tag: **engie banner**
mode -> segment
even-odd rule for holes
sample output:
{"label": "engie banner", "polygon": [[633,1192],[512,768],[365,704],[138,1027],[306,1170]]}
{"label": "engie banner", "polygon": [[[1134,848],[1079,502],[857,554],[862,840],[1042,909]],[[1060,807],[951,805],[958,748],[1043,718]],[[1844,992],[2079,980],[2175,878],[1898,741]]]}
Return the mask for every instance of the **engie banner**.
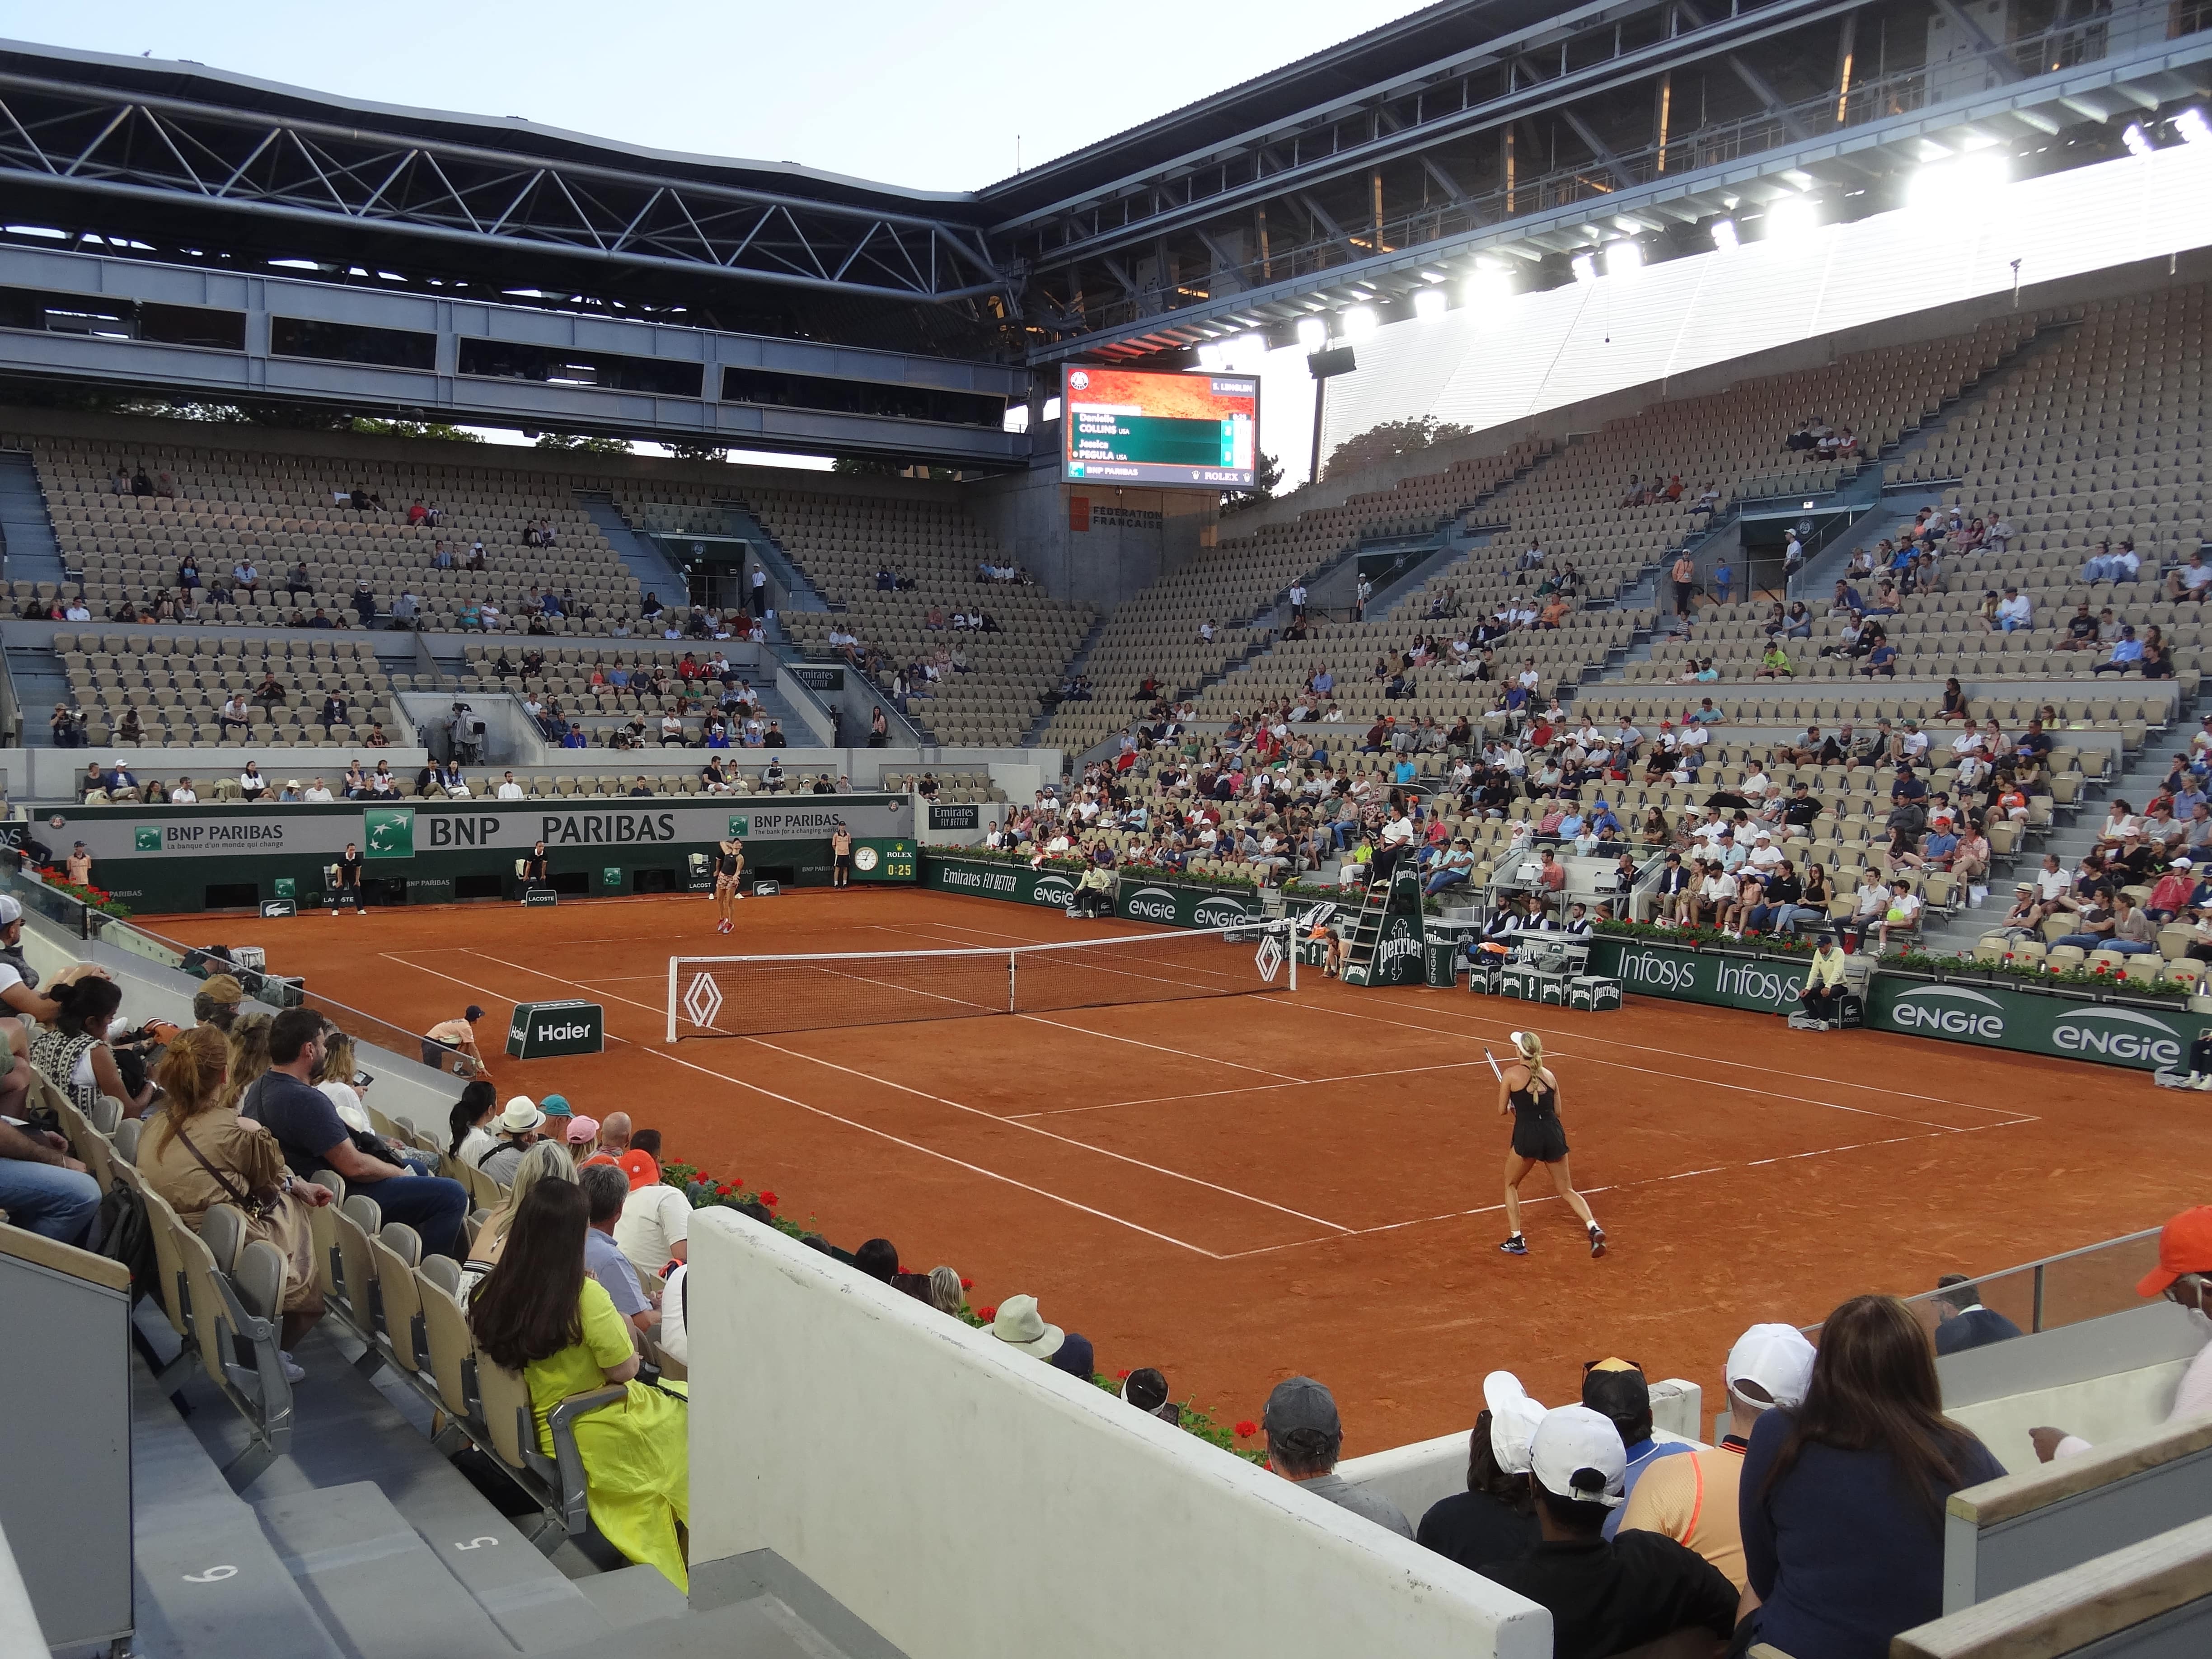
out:
{"label": "engie banner", "polygon": [[2179,1068],[2197,1032],[2212,1023],[2212,1018],[2186,1010],[2123,1006],[1983,985],[1923,981],[1877,973],[1869,989],[1865,1014],[1865,1027],[2027,1053],[2150,1070]]}
{"label": "engie banner", "polygon": [[1186,886],[1123,876],[1117,884],[1115,914],[1123,919],[1197,928],[1231,927],[1257,919],[1262,912],[1256,894],[1242,894],[1215,889]]}

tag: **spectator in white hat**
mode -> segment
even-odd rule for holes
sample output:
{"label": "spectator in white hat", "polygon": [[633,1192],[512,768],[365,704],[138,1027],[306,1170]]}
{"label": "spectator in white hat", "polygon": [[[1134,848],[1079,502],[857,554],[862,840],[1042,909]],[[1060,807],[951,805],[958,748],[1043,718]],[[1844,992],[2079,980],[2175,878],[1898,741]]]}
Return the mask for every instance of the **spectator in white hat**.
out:
{"label": "spectator in white hat", "polygon": [[1058,1352],[1066,1338],[1063,1328],[1045,1322],[1034,1296],[1023,1294],[1008,1297],[998,1306],[989,1333],[998,1340],[1035,1358],[1048,1361]]}
{"label": "spectator in white hat", "polygon": [[1303,1376],[1288,1378],[1273,1389],[1261,1416],[1272,1468],[1285,1479],[1301,1485],[1305,1490],[1412,1540],[1414,1528],[1395,1504],[1383,1496],[1352,1486],[1334,1473],[1343,1440],[1340,1419],[1330,1390],[1315,1380]]}
{"label": "spectator in white hat", "polygon": [[1492,1371],[1484,1380],[1485,1409],[1478,1417],[1471,1439],[1467,1491],[1441,1498],[1425,1513],[1415,1534],[1419,1543],[1475,1571],[1491,1562],[1516,1559],[1541,1541],[1529,1486],[1530,1444],[1545,1408],[1528,1395],[1513,1372]]}
{"label": "spectator in white hat", "polygon": [[1737,1499],[1744,1454],[1753,1428],[1762,1414],[1778,1407],[1793,1409],[1802,1403],[1815,1357],[1813,1346],[1797,1329],[1784,1323],[1753,1325],[1741,1336],[1728,1356],[1723,1379],[1730,1411],[1729,1428],[1718,1445],[1651,1463],[1624,1504],[1620,1531],[1650,1531],[1674,1539],[1711,1563],[1740,1590],[1747,1579]]}
{"label": "spectator in white hat", "polygon": [[1602,1536],[1604,1520],[1620,1504],[1627,1460],[1619,1433],[1607,1418],[1583,1406],[1569,1406],[1546,1413],[1530,1446],[1535,1507],[1543,1541],[1513,1560],[1487,1565],[1483,1575],[1547,1607],[1553,1616],[1553,1659],[1606,1659],[1684,1631],[1703,1631],[1723,1641],[1733,1633],[1739,1593],[1713,1565],[1674,1540],[1653,1532],[1625,1530],[1611,1541]]}
{"label": "spectator in white hat", "polygon": [[510,1098],[491,1127],[499,1144],[494,1151],[484,1156],[479,1165],[483,1172],[503,1186],[512,1185],[514,1171],[526,1152],[538,1140],[545,1116],[529,1097],[519,1095]]}

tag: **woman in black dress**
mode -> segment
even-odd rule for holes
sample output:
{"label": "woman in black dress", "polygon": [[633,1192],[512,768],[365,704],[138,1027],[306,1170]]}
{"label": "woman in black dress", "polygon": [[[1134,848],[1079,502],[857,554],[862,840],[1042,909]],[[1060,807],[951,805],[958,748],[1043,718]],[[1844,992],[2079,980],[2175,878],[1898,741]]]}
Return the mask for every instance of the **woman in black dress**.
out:
{"label": "woman in black dress", "polygon": [[1558,1113],[1559,1089],[1555,1075],[1545,1066],[1540,1037],[1535,1032],[1512,1032],[1516,1057],[1500,1073],[1499,1114],[1514,1115],[1515,1126],[1505,1170],[1505,1206],[1511,1235],[1499,1247],[1504,1253],[1522,1255],[1528,1252],[1521,1228],[1519,1187],[1537,1164],[1549,1170],[1558,1194],[1587,1227],[1592,1257],[1604,1255],[1607,1239],[1584,1199],[1572,1188],[1568,1163],[1569,1148]]}

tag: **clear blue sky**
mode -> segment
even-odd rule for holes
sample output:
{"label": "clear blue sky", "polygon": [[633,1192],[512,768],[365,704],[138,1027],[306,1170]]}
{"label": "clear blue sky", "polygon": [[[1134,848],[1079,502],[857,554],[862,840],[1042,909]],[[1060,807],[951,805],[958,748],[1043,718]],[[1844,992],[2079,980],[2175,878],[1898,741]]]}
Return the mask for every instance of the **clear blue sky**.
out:
{"label": "clear blue sky", "polygon": [[928,190],[970,190],[1014,172],[1017,134],[1025,164],[1064,154],[1419,9],[1407,0],[1277,0],[1271,6],[1227,10],[1154,0],[1080,7],[988,0],[942,8],[875,0],[793,5],[669,0],[645,7],[550,0],[525,6],[472,0],[388,0],[368,8],[241,0],[210,7],[119,0],[82,9],[0,0],[0,36],[83,49],[176,58],[348,96],[533,120],[653,147],[778,161]]}

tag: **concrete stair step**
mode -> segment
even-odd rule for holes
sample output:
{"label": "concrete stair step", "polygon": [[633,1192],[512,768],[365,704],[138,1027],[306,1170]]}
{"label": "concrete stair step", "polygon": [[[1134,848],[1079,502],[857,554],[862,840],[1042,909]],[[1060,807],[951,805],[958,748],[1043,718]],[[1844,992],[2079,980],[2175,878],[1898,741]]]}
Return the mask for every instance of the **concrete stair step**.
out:
{"label": "concrete stair step", "polygon": [[484,1607],[465,1589],[374,1483],[362,1481],[269,1499],[255,1506],[263,1528],[319,1619],[354,1659],[501,1659],[517,1650]]}
{"label": "concrete stair step", "polygon": [[134,1586],[137,1651],[162,1659],[342,1659],[342,1650],[319,1620],[249,1506],[234,1494],[191,1429],[155,1386],[144,1364],[133,1355],[132,1437]]}
{"label": "concrete stair step", "polygon": [[597,1574],[573,1581],[577,1589],[590,1601],[611,1629],[623,1629],[655,1620],[683,1617],[689,1609],[684,1597],[655,1567],[634,1564],[613,1571]]}

